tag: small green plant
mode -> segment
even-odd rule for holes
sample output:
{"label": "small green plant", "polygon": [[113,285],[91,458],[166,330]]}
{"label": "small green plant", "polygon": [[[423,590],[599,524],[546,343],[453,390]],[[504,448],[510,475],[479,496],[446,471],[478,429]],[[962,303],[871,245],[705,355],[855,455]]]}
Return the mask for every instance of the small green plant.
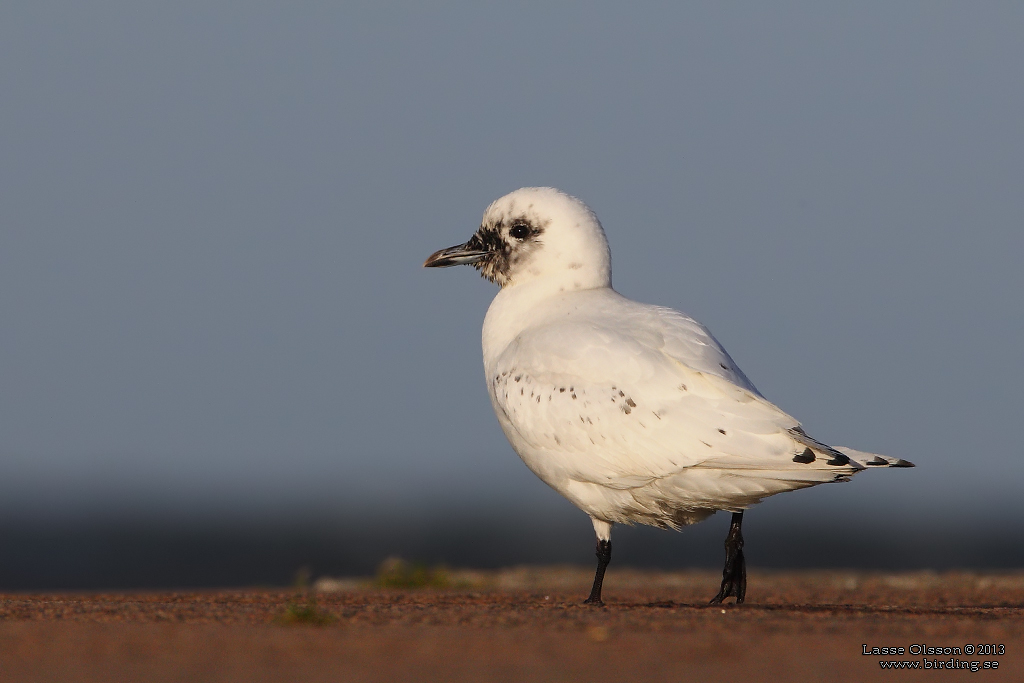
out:
{"label": "small green plant", "polygon": [[451,587],[452,583],[448,570],[442,566],[437,566],[430,568],[421,563],[410,563],[398,557],[391,557],[384,561],[377,570],[376,585],[381,588],[444,588]]}
{"label": "small green plant", "polygon": [[283,614],[277,618],[277,622],[283,624],[305,624],[319,626],[327,625],[336,621],[336,617],[318,607],[315,595],[309,588],[309,581],[311,576],[310,569],[303,567],[296,574],[294,585],[296,592],[294,598],[290,601]]}
{"label": "small green plant", "polygon": [[317,606],[315,598],[310,594],[305,603],[293,602],[289,603],[284,614],[278,618],[278,622],[286,625],[295,624],[305,624],[317,626],[322,626],[330,624],[336,621],[336,617],[322,610]]}

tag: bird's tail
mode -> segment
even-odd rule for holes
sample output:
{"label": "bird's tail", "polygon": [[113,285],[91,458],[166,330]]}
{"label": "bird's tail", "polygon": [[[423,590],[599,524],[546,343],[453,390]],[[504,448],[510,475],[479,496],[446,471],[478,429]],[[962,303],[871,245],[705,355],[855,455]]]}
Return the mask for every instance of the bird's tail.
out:
{"label": "bird's tail", "polygon": [[877,454],[859,451],[846,447],[835,447],[836,450],[842,453],[855,462],[865,467],[915,467],[914,463],[898,458]]}

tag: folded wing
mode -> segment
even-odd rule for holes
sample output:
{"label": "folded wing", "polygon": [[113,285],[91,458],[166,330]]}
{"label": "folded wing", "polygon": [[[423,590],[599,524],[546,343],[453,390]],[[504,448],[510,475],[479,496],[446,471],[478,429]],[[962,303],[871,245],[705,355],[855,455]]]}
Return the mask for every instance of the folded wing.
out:
{"label": "folded wing", "polygon": [[586,320],[572,320],[527,330],[510,344],[493,368],[491,389],[496,406],[519,439],[575,480],[623,490],[647,486],[699,467],[795,482],[793,487],[843,478],[863,467],[801,432],[797,421],[763,398],[704,327],[674,311],[662,310],[662,325],[631,326],[628,319],[614,326]]}

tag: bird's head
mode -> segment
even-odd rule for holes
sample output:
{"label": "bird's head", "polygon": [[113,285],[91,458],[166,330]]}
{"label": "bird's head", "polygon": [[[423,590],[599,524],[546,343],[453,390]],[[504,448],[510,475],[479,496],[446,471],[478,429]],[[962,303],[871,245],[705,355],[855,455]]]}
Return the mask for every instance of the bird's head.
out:
{"label": "bird's head", "polygon": [[472,265],[487,279],[505,288],[533,281],[543,281],[560,290],[583,289],[611,286],[610,254],[603,228],[594,213],[580,200],[553,188],[540,187],[519,189],[493,202],[486,210],[479,228],[469,241],[434,253],[424,262],[424,267],[445,267],[463,264]]}

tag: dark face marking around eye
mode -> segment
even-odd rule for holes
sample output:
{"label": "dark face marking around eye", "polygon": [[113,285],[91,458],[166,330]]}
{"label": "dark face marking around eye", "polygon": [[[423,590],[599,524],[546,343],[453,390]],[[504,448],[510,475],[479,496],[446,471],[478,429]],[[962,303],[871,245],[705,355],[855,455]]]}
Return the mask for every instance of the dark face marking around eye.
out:
{"label": "dark face marking around eye", "polygon": [[529,226],[526,222],[517,222],[512,225],[509,231],[510,236],[520,241],[525,239],[530,235],[531,231]]}
{"label": "dark face marking around eye", "polygon": [[503,286],[516,263],[529,253],[529,247],[544,232],[544,226],[535,224],[522,217],[483,224],[466,245],[470,247],[488,252],[488,257],[472,265],[487,279]]}

